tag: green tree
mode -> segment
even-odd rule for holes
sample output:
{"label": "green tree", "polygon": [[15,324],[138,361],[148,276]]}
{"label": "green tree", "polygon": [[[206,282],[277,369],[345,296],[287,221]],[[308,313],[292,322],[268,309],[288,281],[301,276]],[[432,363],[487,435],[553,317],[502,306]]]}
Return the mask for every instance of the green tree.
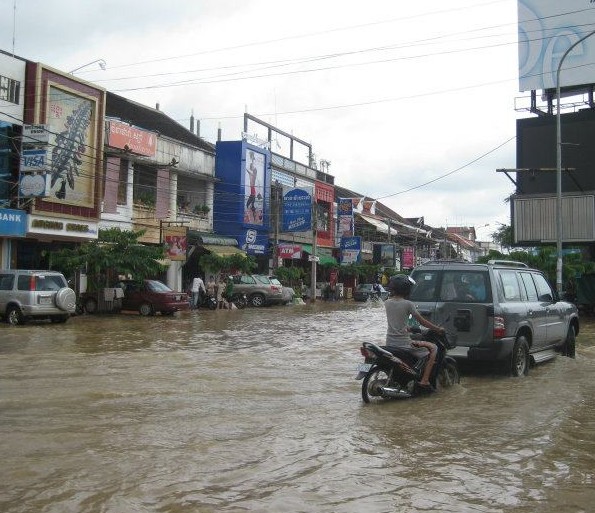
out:
{"label": "green tree", "polygon": [[252,273],[257,266],[255,259],[251,255],[235,254],[227,256],[221,256],[211,253],[203,254],[199,259],[199,266],[204,270],[232,272],[235,271],[240,271],[244,273]]}
{"label": "green tree", "polygon": [[496,232],[491,233],[492,240],[502,248],[509,249],[514,246],[514,236],[513,227],[509,225],[500,225]]}
{"label": "green tree", "polygon": [[74,249],[64,249],[52,255],[52,266],[60,270],[66,275],[70,275],[79,270],[86,270],[89,291],[96,291],[103,287],[108,287],[118,274],[131,275],[135,281],[157,276],[163,272],[166,267],[158,262],[165,257],[165,248],[161,246],[152,246],[140,244],[137,240],[146,232],[142,231],[123,231],[117,228],[99,230],[97,240],[84,243]]}

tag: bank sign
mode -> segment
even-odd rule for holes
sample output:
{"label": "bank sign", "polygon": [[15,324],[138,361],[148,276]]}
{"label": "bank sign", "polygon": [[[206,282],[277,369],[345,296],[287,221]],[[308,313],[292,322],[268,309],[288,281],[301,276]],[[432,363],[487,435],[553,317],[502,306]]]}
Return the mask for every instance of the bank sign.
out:
{"label": "bank sign", "polygon": [[0,209],[0,236],[25,237],[27,232],[27,214],[25,211],[12,209]]}

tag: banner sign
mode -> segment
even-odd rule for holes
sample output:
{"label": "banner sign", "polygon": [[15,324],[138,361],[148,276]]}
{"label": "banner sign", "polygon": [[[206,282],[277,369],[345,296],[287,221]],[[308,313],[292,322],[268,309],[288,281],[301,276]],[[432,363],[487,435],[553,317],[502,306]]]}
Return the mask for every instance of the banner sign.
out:
{"label": "banner sign", "polygon": [[349,237],[353,235],[353,226],[354,222],[353,217],[353,203],[352,198],[338,198],[337,202],[338,214],[338,236],[343,237]]}
{"label": "banner sign", "polygon": [[362,239],[358,235],[353,237],[341,237],[340,245],[341,253],[341,265],[345,265],[357,263],[361,261]]}
{"label": "banner sign", "polygon": [[111,120],[107,122],[107,143],[110,147],[121,149],[145,156],[153,157],[156,155],[157,139],[157,135],[152,132],[135,127],[119,121]]}
{"label": "banner sign", "polygon": [[22,237],[26,236],[27,228],[27,214],[24,210],[8,209],[0,209],[0,236],[5,236]]}
{"label": "banner sign", "polygon": [[187,253],[187,227],[173,226],[169,226],[167,227],[163,227],[162,232],[163,242],[165,245],[167,258],[173,261],[185,261]]}
{"label": "banner sign", "polygon": [[310,231],[312,226],[312,191],[301,188],[283,188],[282,232],[295,232]]}

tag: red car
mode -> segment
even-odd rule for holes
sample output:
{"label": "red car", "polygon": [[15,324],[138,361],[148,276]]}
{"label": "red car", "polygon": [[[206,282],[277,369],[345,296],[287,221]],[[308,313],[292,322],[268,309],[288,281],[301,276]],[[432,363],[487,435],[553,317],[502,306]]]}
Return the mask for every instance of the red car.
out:
{"label": "red car", "polygon": [[124,296],[122,299],[122,310],[138,310],[141,315],[153,315],[159,311],[164,315],[172,315],[177,311],[185,311],[189,309],[189,299],[186,293],[174,291],[160,281],[147,279],[140,284],[133,280],[123,280],[117,283],[115,287],[122,288],[124,292]]}

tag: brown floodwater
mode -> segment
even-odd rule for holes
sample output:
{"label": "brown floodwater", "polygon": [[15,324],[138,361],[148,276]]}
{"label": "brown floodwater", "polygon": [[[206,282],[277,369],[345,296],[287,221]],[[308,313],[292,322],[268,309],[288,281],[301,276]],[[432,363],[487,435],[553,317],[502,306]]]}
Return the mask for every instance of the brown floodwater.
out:
{"label": "brown floodwater", "polygon": [[369,512],[513,512],[575,513],[593,511],[595,496],[595,321],[583,318],[575,360],[561,357],[532,369],[527,378],[513,379],[489,370],[466,370],[459,386],[438,395],[377,405],[363,405],[354,369],[360,361],[359,344],[366,339],[382,341],[385,325],[383,305],[319,302],[314,305],[212,312],[200,310],[170,317],[126,315],[73,317],[65,326],[39,323],[19,327],[0,326],[0,510],[4,513],[281,512],[352,513]]}

